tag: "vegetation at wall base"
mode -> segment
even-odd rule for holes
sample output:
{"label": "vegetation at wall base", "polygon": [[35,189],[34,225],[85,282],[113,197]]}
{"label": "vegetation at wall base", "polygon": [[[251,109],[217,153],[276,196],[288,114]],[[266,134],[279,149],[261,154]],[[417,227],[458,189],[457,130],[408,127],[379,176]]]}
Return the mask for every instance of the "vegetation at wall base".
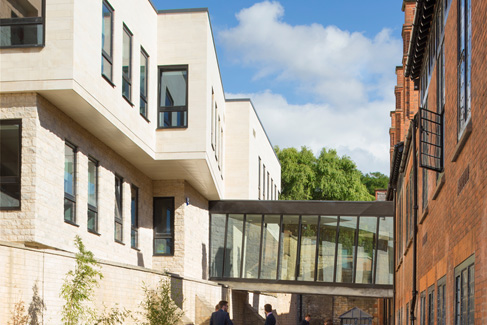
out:
{"label": "vegetation at wall base", "polygon": [[161,324],[172,325],[177,324],[182,317],[183,313],[175,303],[171,297],[171,287],[170,282],[166,279],[161,279],[156,289],[150,289],[144,283],[142,287],[144,294],[144,299],[140,305],[144,311],[143,316],[149,321],[142,324],[146,325],[154,325]]}

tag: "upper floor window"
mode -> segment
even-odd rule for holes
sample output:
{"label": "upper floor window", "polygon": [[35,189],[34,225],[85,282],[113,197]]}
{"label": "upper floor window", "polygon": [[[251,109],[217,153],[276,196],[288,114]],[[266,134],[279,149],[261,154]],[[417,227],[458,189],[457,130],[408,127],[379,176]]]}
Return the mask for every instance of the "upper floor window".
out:
{"label": "upper floor window", "polygon": [[158,128],[178,128],[187,127],[188,105],[187,106],[188,94],[188,66],[167,66],[159,68],[159,93],[158,124]]}
{"label": "upper floor window", "polygon": [[89,158],[88,163],[88,219],[87,226],[89,231],[94,232],[98,232],[98,211],[97,207],[98,199],[98,161],[92,158]]}
{"label": "upper floor window", "polygon": [[115,222],[114,233],[115,241],[119,242],[123,242],[123,216],[122,212],[123,207],[122,203],[123,195],[123,190],[122,188],[123,184],[123,180],[124,179],[117,175],[115,177],[115,199],[114,222]]}
{"label": "upper floor window", "polygon": [[460,138],[471,116],[471,51],[472,47],[471,42],[472,37],[471,22],[471,0],[459,0],[458,21],[458,92],[458,138]]}
{"label": "upper floor window", "polygon": [[148,54],[141,47],[140,60],[140,114],[147,119],[148,117],[148,110],[147,112],[148,106]]}
{"label": "upper floor window", "polygon": [[165,197],[155,197],[154,200],[153,220],[154,234],[154,242],[153,247],[154,251],[154,255],[174,255],[174,197],[167,198]]}
{"label": "upper floor window", "polygon": [[0,205],[0,210],[7,210],[20,209],[21,199],[20,195],[21,191],[21,120],[0,120]]}
{"label": "upper floor window", "polygon": [[69,223],[75,223],[76,221],[75,217],[76,205],[76,156],[77,148],[73,145],[67,142],[65,144],[65,156],[64,179],[64,220]]}
{"label": "upper floor window", "polygon": [[0,48],[15,47],[31,47],[44,46],[45,2],[44,0],[0,0]]}
{"label": "upper floor window", "polygon": [[122,96],[130,102],[131,100],[131,88],[132,78],[131,80],[132,72],[132,34],[128,28],[124,24],[123,29],[122,66]]}
{"label": "upper floor window", "polygon": [[113,37],[113,8],[105,1],[103,1],[102,10],[102,74],[105,78],[111,82],[112,78],[112,73],[113,59],[112,55]]}
{"label": "upper floor window", "polygon": [[131,189],[131,247],[133,248],[137,248],[138,246],[138,192],[138,188],[132,184]]}

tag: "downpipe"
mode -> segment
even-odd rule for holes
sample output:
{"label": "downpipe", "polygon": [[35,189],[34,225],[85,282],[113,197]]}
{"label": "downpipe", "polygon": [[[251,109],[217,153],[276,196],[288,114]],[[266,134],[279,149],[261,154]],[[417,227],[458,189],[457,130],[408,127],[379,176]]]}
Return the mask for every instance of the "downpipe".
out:
{"label": "downpipe", "polygon": [[411,122],[413,125],[412,143],[413,165],[413,205],[414,203],[413,212],[413,243],[412,252],[413,256],[412,267],[412,297],[410,311],[410,317],[411,325],[414,325],[416,320],[415,313],[418,292],[416,288],[417,288],[417,280],[416,282],[417,274],[417,233],[418,229],[417,225],[418,213],[418,170],[416,150],[416,133],[418,128],[417,123],[418,116],[417,113]]}

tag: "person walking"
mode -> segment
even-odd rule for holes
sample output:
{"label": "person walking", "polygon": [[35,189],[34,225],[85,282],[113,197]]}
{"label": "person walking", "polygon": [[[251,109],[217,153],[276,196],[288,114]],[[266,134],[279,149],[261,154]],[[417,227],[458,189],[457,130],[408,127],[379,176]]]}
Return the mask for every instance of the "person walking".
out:
{"label": "person walking", "polygon": [[265,325],[275,325],[276,323],[276,319],[272,312],[272,306],[269,304],[265,304],[264,307],[265,312],[266,316]]}
{"label": "person walking", "polygon": [[301,325],[310,325],[310,323],[309,323],[311,318],[309,314],[306,314],[305,318],[304,318],[300,324]]}
{"label": "person walking", "polygon": [[228,302],[223,300],[219,302],[219,310],[216,311],[212,313],[212,315],[210,319],[210,325],[233,325],[233,323],[230,319],[228,312],[227,313],[228,307]]}
{"label": "person walking", "polygon": [[331,319],[327,319],[324,323],[324,325],[333,325],[333,320]]}

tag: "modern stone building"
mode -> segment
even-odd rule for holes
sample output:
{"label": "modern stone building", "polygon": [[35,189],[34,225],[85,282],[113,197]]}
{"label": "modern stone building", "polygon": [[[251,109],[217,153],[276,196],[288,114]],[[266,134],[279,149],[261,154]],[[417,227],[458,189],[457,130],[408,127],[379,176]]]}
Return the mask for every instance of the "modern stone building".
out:
{"label": "modern stone building", "polygon": [[173,281],[180,287],[185,300],[180,302],[188,322],[199,322],[221,298],[231,298],[231,290],[208,280],[209,232],[208,200],[236,199],[277,200],[280,192],[280,163],[250,100],[226,100],[224,92],[207,9],[157,11],[148,0],[127,1],[123,0],[0,0],[0,285],[0,323],[6,324],[16,302],[23,300],[28,306],[32,296],[32,288],[36,285],[47,308],[43,316],[46,324],[59,324],[62,303],[59,293],[63,277],[73,266],[74,239],[77,234],[102,263],[105,279],[97,294],[97,301],[135,308],[142,298],[141,282],[154,284],[163,272],[174,274]]}
{"label": "modern stone building", "polygon": [[486,303],[487,211],[487,151],[485,145],[487,125],[485,102],[487,80],[485,76],[487,51],[487,28],[484,22],[487,15],[487,2],[478,0],[426,0],[410,1],[404,0],[405,23],[403,31],[404,47],[403,66],[396,69],[398,77],[396,110],[392,112],[391,145],[391,180],[387,197],[395,202],[395,324],[484,324],[487,319]]}

